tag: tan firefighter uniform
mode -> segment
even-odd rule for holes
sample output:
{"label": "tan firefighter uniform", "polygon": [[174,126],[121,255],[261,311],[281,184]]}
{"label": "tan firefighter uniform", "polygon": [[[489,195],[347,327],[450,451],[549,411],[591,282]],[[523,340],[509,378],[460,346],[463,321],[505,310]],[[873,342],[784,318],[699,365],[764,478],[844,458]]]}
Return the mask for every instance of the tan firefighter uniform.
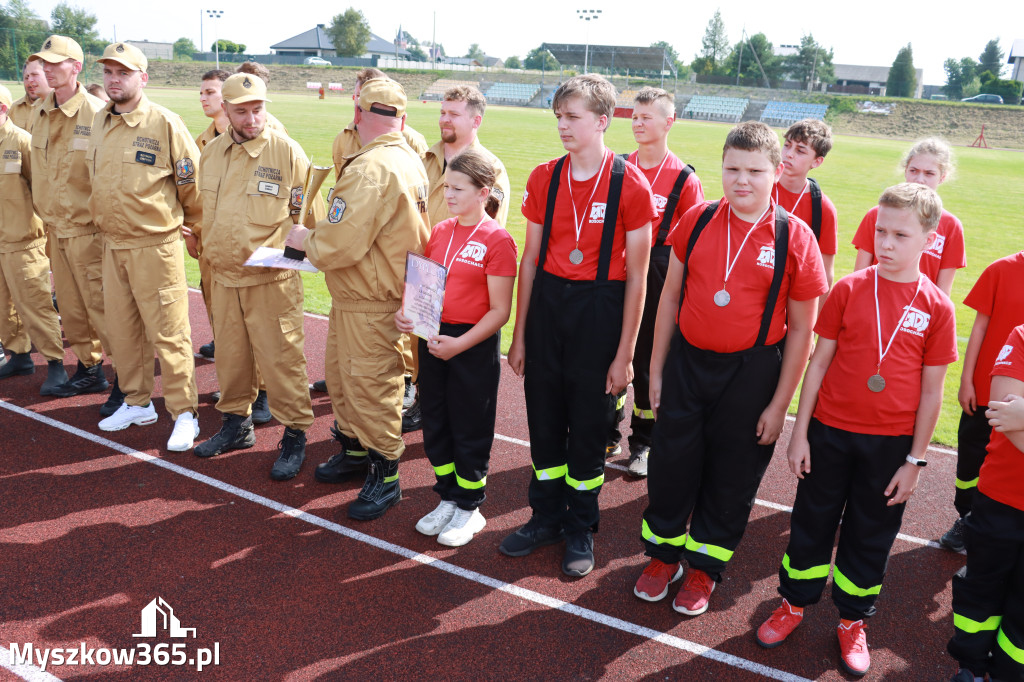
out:
{"label": "tan firefighter uniform", "polygon": [[[422,155],[422,161],[427,172],[430,185],[428,201],[428,217],[431,228],[438,223],[451,217],[444,196],[444,175],[446,168],[443,142],[439,141]],[[507,220],[509,209],[510,186],[508,176],[504,166],[498,158],[481,145],[477,137],[467,149],[473,149],[486,157],[496,169],[495,187],[491,190],[501,202],[495,219],[504,227]]]}
{"label": "tan firefighter uniform", "polygon": [[95,118],[93,138],[88,150],[89,170],[94,180],[91,207],[105,238],[103,279],[106,308],[111,324],[107,333],[118,361],[118,380],[127,405],[147,406],[153,389],[152,354],[140,340],[149,338],[160,361],[165,405],[173,420],[186,411],[196,414],[197,404],[181,227],[183,223],[192,228],[201,218],[201,207],[195,183],[195,169],[200,154],[180,116],[152,102],[143,94],[135,110],[117,116],[110,101]]}
{"label": "tan firefighter uniform", "polygon": [[[308,166],[308,159],[298,143],[267,126],[257,138],[239,144],[233,141],[230,128],[204,149],[199,168],[198,179],[204,218],[199,231],[205,246],[203,256],[210,268],[215,339],[217,350],[216,370],[222,396],[216,407],[224,413],[248,416],[257,393],[255,363],[259,363],[267,389],[271,414],[286,427],[306,431],[313,421],[304,353],[303,286],[298,271],[244,266],[245,260],[260,246],[281,249],[300,207],[302,186]],[[323,201],[317,195],[309,224],[324,216]]]}
{"label": "tan firefighter uniform", "polygon": [[13,102],[8,113],[9,119],[18,127],[31,133],[32,127],[34,123],[34,119],[38,117],[38,111],[37,106],[42,100],[31,101],[27,95]]}
{"label": "tan firefighter uniform", "polygon": [[104,104],[77,82],[75,94],[59,106],[55,102],[56,92],[50,92],[38,107],[32,130],[31,166],[33,170],[32,195],[36,212],[43,222],[51,243],[50,261],[64,336],[83,366],[90,367],[101,363],[103,349],[116,362],[106,334],[102,281],[103,239],[89,206],[92,184],[86,161],[94,117]]}
{"label": "tan firefighter uniform", "polygon": [[[8,119],[0,127],[0,301],[5,305],[0,315],[0,338],[8,349],[15,353],[29,353],[33,342],[38,350],[47,360],[63,359],[64,354],[58,317],[51,304],[49,275],[50,265],[45,253],[46,238],[42,222],[33,210],[31,191],[31,136]],[[11,303],[16,311],[12,316]]]}
{"label": "tan firefighter uniform", "polygon": [[327,216],[306,236],[305,247],[309,260],[324,272],[332,300],[324,374],[340,432],[389,459],[398,459],[404,451],[401,429],[404,365],[400,344],[401,336],[394,324],[393,316],[402,304],[406,251],[423,252],[429,235],[426,220],[427,177],[418,155],[406,143],[400,131],[379,136],[347,159],[341,174],[327,201]]}

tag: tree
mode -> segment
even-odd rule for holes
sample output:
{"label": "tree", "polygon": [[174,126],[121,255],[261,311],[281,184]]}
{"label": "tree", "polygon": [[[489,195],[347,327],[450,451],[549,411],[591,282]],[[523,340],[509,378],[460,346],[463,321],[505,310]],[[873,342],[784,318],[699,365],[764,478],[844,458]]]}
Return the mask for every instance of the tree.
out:
{"label": "tree", "polygon": [[1005,54],[1000,47],[998,39],[989,40],[979,58],[979,63],[978,72],[990,71],[996,78],[998,78],[1004,65],[1004,58]]}
{"label": "tree", "polygon": [[944,67],[947,77],[946,84],[943,89],[948,98],[958,100],[968,95],[967,91],[974,89],[972,85],[976,78],[977,65],[971,57],[965,57],[958,61],[949,57],[945,60]]}
{"label": "tree", "polygon": [[238,44],[232,41],[224,39],[218,39],[215,43],[211,44],[210,51],[213,52],[218,51],[218,44],[219,46],[219,52],[232,54],[233,53],[244,53],[246,46],[245,44]]}
{"label": "tree", "polygon": [[523,67],[521,62],[518,56],[513,55],[509,57],[505,60],[505,69],[522,69]]}
{"label": "tree", "polygon": [[770,81],[777,81],[782,75],[783,67],[781,59],[775,55],[773,45],[763,33],[757,33],[736,44],[723,65],[727,75],[734,77],[738,76],[749,79],[761,80],[766,76]]}
{"label": "tree", "polygon": [[183,37],[174,42],[173,49],[173,54],[176,59],[191,59],[192,55],[198,51],[195,45],[191,39]]}
{"label": "tree", "polygon": [[364,53],[371,36],[370,26],[362,12],[350,7],[342,14],[334,16],[330,25],[326,31],[334,46],[337,55],[343,57],[358,57]]}
{"label": "tree", "polygon": [[706,63],[710,63],[712,72],[716,73],[721,71],[720,65],[728,55],[730,48],[725,26],[721,16],[720,9],[716,9],[715,13],[708,23],[702,42],[702,51],[700,57],[704,58]]}
{"label": "tree", "polygon": [[542,70],[559,70],[560,66],[559,64],[550,53],[550,52],[541,46],[533,49],[527,55],[523,62],[523,66],[527,69]]}
{"label": "tree", "polygon": [[72,6],[66,2],[62,2],[55,6],[51,13],[51,33],[74,37],[86,54],[96,54],[101,53],[105,46],[105,42],[100,39],[95,27],[97,20],[96,16],[84,9]]}
{"label": "tree", "polygon": [[29,55],[39,50],[45,40],[51,33],[46,23],[35,14],[26,0],[11,0],[5,5],[0,2],[0,77],[6,79],[20,81],[22,66]]}
{"label": "tree", "polygon": [[894,97],[913,97],[916,90],[916,74],[913,63],[912,45],[909,43],[904,47],[900,49],[889,71],[886,87],[886,95]]}
{"label": "tree", "polygon": [[835,81],[834,68],[832,63],[833,55],[833,49],[825,50],[823,46],[816,42],[812,34],[807,34],[802,37],[798,52],[783,59],[784,70],[789,74],[792,79],[802,82],[811,87],[820,82],[830,83]]}
{"label": "tree", "polygon": [[666,41],[659,41],[651,43],[650,47],[664,50],[666,61],[665,69],[674,67],[677,73],[682,69],[686,68],[684,64],[680,61],[678,53],[672,45]]}
{"label": "tree", "polygon": [[470,59],[474,59],[482,63],[486,57],[485,53],[480,47],[478,43],[472,43],[465,57]]}
{"label": "tree", "polygon": [[411,61],[423,62],[428,61],[427,55],[419,45],[414,45],[410,43],[407,47]]}

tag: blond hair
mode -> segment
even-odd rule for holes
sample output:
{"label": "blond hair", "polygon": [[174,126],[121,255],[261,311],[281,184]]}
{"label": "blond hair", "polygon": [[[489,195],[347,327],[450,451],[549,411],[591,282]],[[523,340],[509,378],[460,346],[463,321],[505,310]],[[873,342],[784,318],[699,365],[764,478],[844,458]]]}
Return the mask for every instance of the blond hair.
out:
{"label": "blond hair", "polygon": [[929,137],[917,141],[903,157],[901,161],[901,168],[904,172],[914,157],[920,154],[929,154],[935,157],[940,167],[940,174],[943,182],[952,179],[955,169],[952,149],[948,142],[938,137]]}
{"label": "blond hair", "polygon": [[784,136],[785,140],[808,145],[813,149],[818,157],[825,157],[832,148],[832,140],[831,129],[824,121],[809,118],[798,121],[790,126]]}
{"label": "blond hair", "polygon": [[675,110],[674,95],[662,89],[649,86],[644,86],[636,95],[634,99],[634,104],[657,104],[665,116],[669,117],[674,116]]}
{"label": "blond hair", "polygon": [[942,201],[938,194],[928,186],[906,182],[887,188],[879,198],[879,205],[897,209],[910,209],[926,232],[934,231],[937,227],[943,211]]}
{"label": "blond hair", "polygon": [[598,116],[606,116],[610,121],[613,115],[616,102],[616,91],[614,85],[604,78],[596,74],[586,74],[572,77],[561,84],[555,92],[552,101],[552,110],[557,113],[562,105],[569,99],[576,97],[581,98],[585,108]]}
{"label": "blond hair", "polygon": [[765,153],[771,161],[773,167],[777,168],[781,162],[781,149],[777,135],[771,127],[764,123],[757,121],[748,121],[739,124],[732,129],[727,136],[723,149],[723,161],[726,152],[730,149],[735,149],[743,151],[756,151]]}
{"label": "blond hair", "polygon": [[456,102],[461,101],[466,103],[467,108],[476,115],[483,116],[486,108],[486,98],[479,89],[474,86],[468,85],[458,85],[447,90],[444,94],[443,101],[450,102]]}

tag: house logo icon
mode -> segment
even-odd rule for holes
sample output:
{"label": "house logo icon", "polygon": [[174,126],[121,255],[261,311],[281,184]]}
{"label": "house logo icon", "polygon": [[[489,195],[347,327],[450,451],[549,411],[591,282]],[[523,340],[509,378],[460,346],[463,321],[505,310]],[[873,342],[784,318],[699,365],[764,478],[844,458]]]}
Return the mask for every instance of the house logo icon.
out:
{"label": "house logo icon", "polygon": [[196,628],[183,628],[174,613],[173,609],[163,598],[158,596],[154,599],[141,610],[141,632],[132,637],[156,637],[159,630],[166,631],[170,637],[187,637],[191,634],[192,639],[196,637]]}

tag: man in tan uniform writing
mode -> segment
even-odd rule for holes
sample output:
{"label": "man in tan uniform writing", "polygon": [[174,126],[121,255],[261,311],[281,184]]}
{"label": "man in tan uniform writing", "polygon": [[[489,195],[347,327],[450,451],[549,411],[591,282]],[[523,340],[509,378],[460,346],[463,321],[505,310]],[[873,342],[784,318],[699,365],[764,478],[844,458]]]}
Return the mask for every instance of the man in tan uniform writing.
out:
{"label": "man in tan uniform writing", "polygon": [[[362,84],[355,120],[363,147],[347,159],[337,183],[329,195],[326,220],[319,221],[313,231],[297,225],[286,240],[289,246],[305,250],[310,261],[324,272],[332,299],[325,365],[326,379],[343,451],[333,459],[369,460],[364,487],[347,511],[351,518],[366,520],[379,517],[402,498],[398,478],[398,460],[405,448],[401,435],[401,411],[404,363],[393,316],[402,303],[406,251],[423,252],[429,233],[425,223],[427,179],[418,155],[406,144],[402,135],[407,100],[401,85],[389,79],[371,79]],[[366,447],[367,456],[350,455]],[[354,470],[360,463],[348,462]]]}
{"label": "man in tan uniform writing", "polygon": [[160,361],[165,406],[175,423],[167,448],[173,451],[189,450],[198,434],[197,403],[182,242],[182,225],[194,226],[202,216],[194,175],[199,152],[179,115],[149,101],[142,90],[148,80],[148,61],[139,49],[125,42],[108,45],[98,62],[102,64],[105,89],[111,101],[96,115],[88,155],[93,184],[90,206],[104,236],[103,287],[108,319],[118,321],[107,328],[126,402],[115,413],[99,423],[100,430],[115,431],[156,422],[157,415],[151,400],[154,384],[152,368],[154,346]]}
{"label": "man in tan uniform writing", "polygon": [[23,82],[26,94],[21,98],[13,102],[10,108],[9,117],[14,125],[25,130],[30,133],[34,120],[39,115],[35,108],[49,93],[52,89],[47,82],[41,63],[36,60],[28,60],[25,65],[23,71]]}
{"label": "man in tan uniform writing", "polygon": [[[64,335],[78,359],[77,372],[56,394],[61,397],[104,391],[110,386],[102,371],[103,349],[114,360],[106,334],[102,277],[103,240],[89,206],[92,185],[85,155],[91,139],[93,119],[103,105],[76,80],[82,68],[83,53],[76,41],[55,34],[46,39],[41,51],[29,57],[29,61],[40,62],[52,90],[38,107],[32,130],[31,164],[33,171],[32,193],[36,212],[43,221],[51,242],[51,265]],[[101,409],[102,415],[112,414],[120,405],[122,397],[115,377],[115,385],[107,402]]]}
{"label": "man in tan uniform writing", "polygon": [[12,104],[12,96],[7,88],[0,86],[0,307],[0,335],[12,353],[11,359],[0,368],[0,379],[35,373],[35,367],[29,352],[33,343],[48,362],[48,373],[41,389],[41,395],[53,395],[68,379],[63,363],[64,354],[58,318],[51,304],[49,280],[49,260],[45,254],[46,239],[42,222],[33,211],[31,192],[31,136],[8,120],[8,112]]}
{"label": "man in tan uniform writing", "polygon": [[[207,457],[229,450],[251,447],[255,441],[249,407],[257,392],[256,361],[264,368],[263,377],[270,389],[270,410],[285,427],[279,456],[270,473],[274,480],[288,480],[297,474],[305,457],[306,431],[313,421],[304,353],[303,308],[303,286],[298,271],[244,266],[244,262],[260,246],[281,248],[300,208],[308,161],[298,142],[266,126],[267,87],[260,78],[240,73],[227,78],[222,87],[223,107],[231,123],[227,131],[205,147],[199,167],[198,180],[205,219],[198,230],[210,270],[215,338],[221,351],[215,367],[222,395],[217,407],[223,414],[220,432],[194,449],[196,456]],[[324,215],[322,200],[316,195],[310,225]]]}

